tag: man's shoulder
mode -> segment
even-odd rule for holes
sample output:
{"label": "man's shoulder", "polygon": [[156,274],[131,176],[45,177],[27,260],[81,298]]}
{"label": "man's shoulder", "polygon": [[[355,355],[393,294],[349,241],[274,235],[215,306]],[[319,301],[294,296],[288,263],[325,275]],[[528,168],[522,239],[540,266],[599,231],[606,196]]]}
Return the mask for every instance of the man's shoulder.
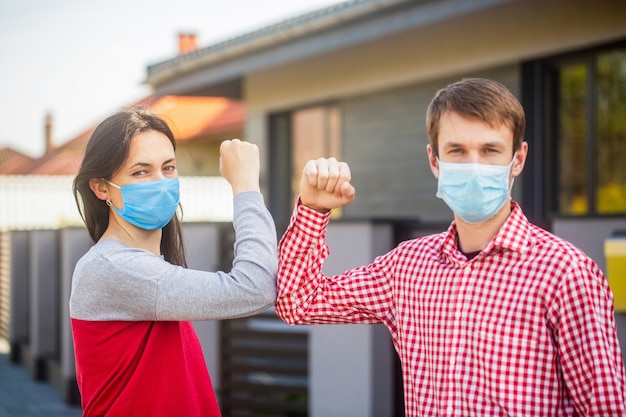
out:
{"label": "man's shoulder", "polygon": [[432,234],[427,234],[422,236],[414,237],[410,239],[400,242],[397,246],[398,249],[403,250],[408,250],[415,251],[431,249],[440,249],[446,236],[447,232],[442,232],[438,233]]}
{"label": "man's shoulder", "polygon": [[553,233],[537,225],[532,224],[530,225],[531,237],[531,247],[543,253],[549,253],[557,259],[563,260],[566,259],[577,262],[594,262],[584,251],[568,240]]}

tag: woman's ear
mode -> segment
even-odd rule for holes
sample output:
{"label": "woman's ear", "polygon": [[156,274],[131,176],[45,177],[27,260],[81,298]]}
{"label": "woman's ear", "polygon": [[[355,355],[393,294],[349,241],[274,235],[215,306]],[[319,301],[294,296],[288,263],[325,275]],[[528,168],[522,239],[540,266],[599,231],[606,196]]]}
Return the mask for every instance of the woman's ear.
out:
{"label": "woman's ear", "polygon": [[105,200],[109,199],[108,190],[108,185],[103,179],[95,178],[91,178],[89,181],[89,186],[92,191],[99,200]]}

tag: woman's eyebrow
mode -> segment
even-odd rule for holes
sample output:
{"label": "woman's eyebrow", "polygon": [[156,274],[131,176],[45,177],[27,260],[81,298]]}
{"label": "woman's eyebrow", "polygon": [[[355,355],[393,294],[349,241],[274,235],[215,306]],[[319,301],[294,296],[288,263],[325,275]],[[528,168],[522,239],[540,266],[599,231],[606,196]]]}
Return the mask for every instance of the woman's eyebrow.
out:
{"label": "woman's eyebrow", "polygon": [[129,169],[133,169],[137,167],[151,167],[151,165],[150,163],[142,162],[137,162],[129,167]]}

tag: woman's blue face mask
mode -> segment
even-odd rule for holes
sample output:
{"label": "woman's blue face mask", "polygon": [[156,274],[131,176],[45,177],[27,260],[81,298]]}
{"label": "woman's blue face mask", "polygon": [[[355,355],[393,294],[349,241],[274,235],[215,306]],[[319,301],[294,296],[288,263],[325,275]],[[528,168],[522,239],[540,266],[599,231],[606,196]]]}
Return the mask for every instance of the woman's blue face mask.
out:
{"label": "woman's blue face mask", "polygon": [[465,222],[474,224],[481,223],[493,217],[511,197],[510,192],[513,182],[509,183],[511,168],[515,159],[515,155],[510,164],[502,166],[473,163],[443,163],[437,158],[439,170],[437,197],[443,199],[453,212]]}
{"label": "woman's blue face mask", "polygon": [[122,197],[124,205],[123,209],[116,208],[109,199],[105,202],[111,207],[126,221],[140,228],[148,230],[155,230],[160,229],[166,226],[174,216],[179,203],[179,178],[170,178],[147,182],[119,186],[109,181],[104,180],[109,184],[121,190]]}

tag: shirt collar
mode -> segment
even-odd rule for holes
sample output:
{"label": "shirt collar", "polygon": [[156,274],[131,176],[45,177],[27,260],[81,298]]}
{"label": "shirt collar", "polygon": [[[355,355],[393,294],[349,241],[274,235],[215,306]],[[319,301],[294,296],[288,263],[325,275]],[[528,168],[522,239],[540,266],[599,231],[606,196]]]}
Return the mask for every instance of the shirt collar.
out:
{"label": "shirt collar", "polygon": [[[498,232],[483,250],[479,257],[485,256],[492,252],[505,250],[519,252],[523,252],[530,246],[530,224],[519,205],[515,201],[511,201],[511,212],[507,219]],[[457,245],[457,227],[455,222],[452,222],[446,233],[444,235],[441,247],[441,252],[442,256],[448,255],[449,258],[454,258],[462,255]]]}

